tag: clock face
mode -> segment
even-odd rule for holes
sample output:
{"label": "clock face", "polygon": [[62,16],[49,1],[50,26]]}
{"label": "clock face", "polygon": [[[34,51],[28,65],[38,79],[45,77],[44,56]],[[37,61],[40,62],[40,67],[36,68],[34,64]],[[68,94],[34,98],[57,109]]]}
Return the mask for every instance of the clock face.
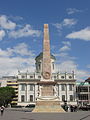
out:
{"label": "clock face", "polygon": [[44,78],[46,79],[50,79],[50,73],[49,72],[45,72],[43,75]]}

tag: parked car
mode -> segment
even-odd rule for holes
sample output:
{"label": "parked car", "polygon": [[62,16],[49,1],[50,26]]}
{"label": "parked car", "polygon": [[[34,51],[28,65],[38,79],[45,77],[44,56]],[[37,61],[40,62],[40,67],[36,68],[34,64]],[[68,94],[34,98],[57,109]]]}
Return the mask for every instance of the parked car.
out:
{"label": "parked car", "polygon": [[28,105],[24,107],[28,108],[34,108],[35,106],[35,104],[28,104]]}

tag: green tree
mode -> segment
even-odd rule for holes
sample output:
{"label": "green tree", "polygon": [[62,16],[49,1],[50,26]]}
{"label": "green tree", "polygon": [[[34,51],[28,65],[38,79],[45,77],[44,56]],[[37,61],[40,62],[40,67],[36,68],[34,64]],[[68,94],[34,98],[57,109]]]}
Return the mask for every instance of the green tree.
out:
{"label": "green tree", "polygon": [[6,106],[10,103],[11,103],[12,100],[15,95],[15,91],[14,88],[10,87],[1,87],[0,90],[0,107],[2,105]]}

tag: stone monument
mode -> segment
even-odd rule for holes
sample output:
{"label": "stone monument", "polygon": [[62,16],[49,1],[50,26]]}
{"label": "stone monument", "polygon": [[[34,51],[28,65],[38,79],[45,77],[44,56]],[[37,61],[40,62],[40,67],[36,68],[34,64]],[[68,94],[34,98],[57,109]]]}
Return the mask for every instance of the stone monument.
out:
{"label": "stone monument", "polygon": [[50,48],[49,32],[48,24],[44,24],[44,33],[43,48],[43,57],[42,70],[42,74],[43,80],[42,78],[40,82],[38,82],[38,95],[35,108],[33,111],[34,112],[64,112],[63,108],[60,105],[60,101],[58,96],[55,96],[55,88],[56,82],[53,80],[52,79],[51,63]]}

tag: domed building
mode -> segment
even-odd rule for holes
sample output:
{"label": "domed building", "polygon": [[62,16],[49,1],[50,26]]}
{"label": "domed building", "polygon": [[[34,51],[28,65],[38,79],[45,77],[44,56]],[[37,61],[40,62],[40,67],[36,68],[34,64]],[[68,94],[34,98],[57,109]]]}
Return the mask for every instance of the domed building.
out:
{"label": "domed building", "polygon": [[25,105],[32,104],[36,104],[38,98],[39,99],[43,99],[43,97],[50,98],[54,98],[58,97],[60,104],[64,104],[64,100],[65,102],[66,100],[67,104],[76,105],[76,80],[74,72],[70,73],[65,73],[67,72],[62,73],[56,72],[55,69],[55,62],[56,58],[50,52],[49,34],[48,28],[48,24],[44,24],[44,38],[43,51],[35,58],[35,62],[36,70],[34,73],[28,71],[23,73],[19,71],[18,74],[18,105],[27,106]]}
{"label": "domed building", "polygon": [[[42,69],[43,59],[43,52],[42,52],[35,58],[36,64],[35,62],[36,66],[36,72],[38,73],[42,73]],[[51,69],[52,73],[55,73],[55,59],[56,61],[55,55],[54,57],[51,53]]]}

